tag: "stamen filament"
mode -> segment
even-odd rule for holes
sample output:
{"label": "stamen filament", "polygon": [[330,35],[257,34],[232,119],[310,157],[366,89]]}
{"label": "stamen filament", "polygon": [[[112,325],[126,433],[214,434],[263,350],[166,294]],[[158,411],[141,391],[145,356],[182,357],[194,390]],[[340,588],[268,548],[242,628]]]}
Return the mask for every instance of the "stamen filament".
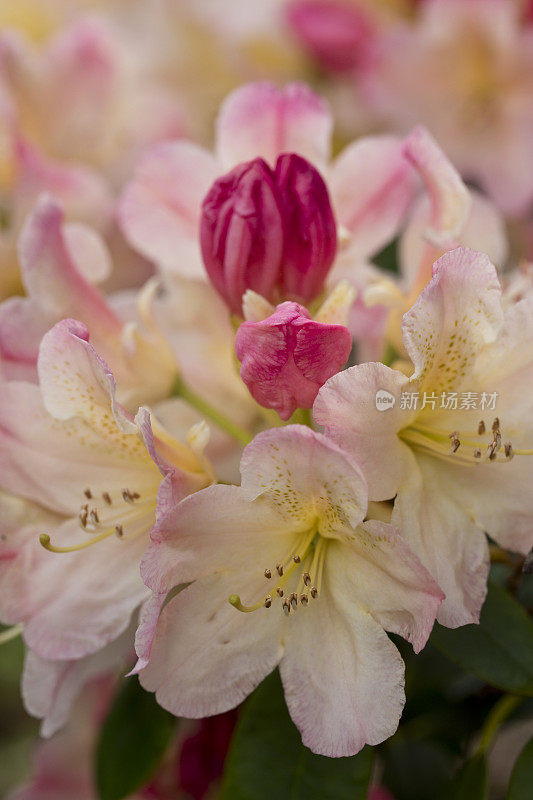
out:
{"label": "stamen filament", "polygon": [[[314,527],[301,535],[299,540],[289,551],[282,561],[278,562],[276,566],[276,570],[279,576],[280,580],[276,582],[276,592],[278,597],[282,598],[284,594],[281,584],[286,584],[295,569],[301,568],[302,562],[305,560],[308,549],[316,535]],[[257,610],[262,607],[270,608],[272,601],[272,596],[270,592],[259,601],[251,605],[247,605],[243,604],[238,594],[232,594],[228,599],[229,603],[238,610],[246,613]],[[268,581],[272,576],[272,571],[267,568],[263,574]],[[290,612],[290,606],[291,596],[288,607]],[[296,598],[297,594],[293,593]]]}
{"label": "stamen filament", "polygon": [[244,612],[251,612],[257,610],[264,605],[264,599],[251,606],[247,606],[242,603],[239,595],[233,593],[229,598],[229,603],[233,606],[238,610]]}
{"label": "stamen filament", "polygon": [[51,544],[50,537],[48,534],[40,534],[39,539],[41,545],[50,552],[57,553],[69,553],[81,550],[91,546],[117,533],[117,528],[114,527],[94,536],[89,539],[79,544],[66,547],[59,547]]}

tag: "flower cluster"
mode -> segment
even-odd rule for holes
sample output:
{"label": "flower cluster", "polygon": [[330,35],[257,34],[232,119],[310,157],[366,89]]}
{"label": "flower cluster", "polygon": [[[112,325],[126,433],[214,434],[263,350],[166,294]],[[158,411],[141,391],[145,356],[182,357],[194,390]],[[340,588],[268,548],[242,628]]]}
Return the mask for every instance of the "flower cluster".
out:
{"label": "flower cluster", "polygon": [[[405,702],[404,660],[390,633],[404,638],[419,654],[437,621],[449,629],[480,622],[493,547],[526,555],[533,549],[533,282],[525,258],[519,267],[502,215],[520,215],[533,196],[532,170],[518,145],[533,128],[533,103],[528,93],[531,26],[496,0],[422,2],[415,19],[383,18],[362,5],[297,0],[266,10],[259,33],[264,36],[276,13],[332,82],[357,85],[373,114],[393,118],[392,131],[357,137],[332,157],[333,119],[328,101],[304,83],[251,82],[229,92],[218,113],[211,150],[185,124],[190,96],[173,86],[163,45],[156,58],[158,27],[147,11],[143,61],[113,15],[65,21],[58,2],[54,34],[39,45],[12,31],[0,33],[1,140],[0,317],[0,621],[11,628],[0,637],[21,634],[26,648],[22,695],[29,712],[42,719],[42,735],[49,738],[72,718],[95,735],[98,717],[90,700],[80,716],[77,696],[110,698],[111,675],[121,669],[175,716],[198,720],[233,711],[278,667],[288,710],[306,748],[327,757],[350,756],[395,734]],[[206,14],[206,26],[242,55],[255,33],[244,13],[239,31],[185,3],[181,12],[165,10],[166,24]],[[470,44],[464,60],[453,58],[457,25]],[[457,81],[469,99],[460,104],[445,101]],[[92,798],[85,771],[73,791]],[[426,70],[438,72],[438,83],[421,80]],[[396,270],[382,266],[393,252]]]}

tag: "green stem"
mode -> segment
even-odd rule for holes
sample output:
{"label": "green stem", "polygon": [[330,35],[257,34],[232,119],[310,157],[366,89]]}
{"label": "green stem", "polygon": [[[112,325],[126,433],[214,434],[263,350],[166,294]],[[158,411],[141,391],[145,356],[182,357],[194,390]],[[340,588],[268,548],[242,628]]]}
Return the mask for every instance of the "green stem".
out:
{"label": "green stem", "polygon": [[523,698],[515,695],[507,694],[499,699],[493,707],[483,726],[477,751],[478,754],[485,753],[489,748],[500,727],[520,703],[522,702]]}
{"label": "green stem", "polygon": [[208,418],[219,427],[224,430],[243,445],[249,444],[253,438],[249,433],[219,411],[204,399],[198,395],[187,386],[179,376],[174,383],[171,392],[171,396],[178,397],[182,399],[190,405],[195,408],[204,416]]}
{"label": "green stem", "polygon": [[23,624],[18,624],[4,630],[0,634],[0,645],[4,644],[19,636],[23,630]]}

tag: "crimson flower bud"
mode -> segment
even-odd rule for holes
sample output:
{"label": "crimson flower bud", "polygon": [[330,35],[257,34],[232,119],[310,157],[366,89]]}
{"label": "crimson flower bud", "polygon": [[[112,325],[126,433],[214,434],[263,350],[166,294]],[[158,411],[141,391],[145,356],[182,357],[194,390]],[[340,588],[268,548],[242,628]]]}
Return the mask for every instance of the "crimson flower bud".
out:
{"label": "crimson flower bud", "polygon": [[240,165],[214,182],[203,203],[200,230],[201,250],[207,273],[212,283],[234,314],[242,315],[242,294],[250,288],[274,304],[288,297],[307,303],[319,294],[336,253],[336,226],[326,186],[318,171],[303,158],[295,154],[284,154],[279,157],[274,171],[260,158]]}
{"label": "crimson flower bud", "polygon": [[272,296],[279,277],[282,262],[284,238],[281,206],[278,192],[272,171],[263,159],[259,158],[238,166],[228,173],[215,181],[203,203],[200,231],[201,250],[208,277],[234,314],[241,314],[242,296],[248,288],[267,298]]}
{"label": "crimson flower bud", "polygon": [[275,171],[276,182],[280,190],[285,228],[285,242],[283,267],[280,277],[280,297],[295,297],[306,303],[315,298],[322,290],[325,279],[333,263],[336,254],[337,242],[336,224],[325,183],[317,170],[303,158],[295,154],[282,154],[277,161]]}

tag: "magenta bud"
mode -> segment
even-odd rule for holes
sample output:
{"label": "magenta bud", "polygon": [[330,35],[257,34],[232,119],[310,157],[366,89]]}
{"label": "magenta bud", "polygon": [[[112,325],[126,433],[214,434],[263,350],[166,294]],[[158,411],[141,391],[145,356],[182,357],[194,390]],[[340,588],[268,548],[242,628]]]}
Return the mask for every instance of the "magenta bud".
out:
{"label": "magenta bud", "polygon": [[282,215],[278,190],[275,184],[272,169],[260,158],[237,166],[230,172],[215,181],[203,202],[200,230],[201,249],[205,266],[211,282],[235,314],[241,314],[242,296],[248,288],[270,299],[278,281],[282,262],[284,241]]}
{"label": "magenta bud", "polygon": [[311,408],[321,386],[344,366],[349,356],[352,344],[351,335],[345,326],[321,323],[312,320],[306,308],[294,302],[284,302],[278,306],[271,316],[259,322],[244,322],[237,331],[235,343],[236,354],[241,362],[241,376],[255,400],[264,407],[276,410],[283,420],[287,420],[297,408]]}
{"label": "magenta bud", "polygon": [[250,288],[274,304],[288,297],[307,303],[320,294],[336,253],[337,238],[336,225],[326,186],[318,171],[302,157],[294,154],[284,154],[279,157],[274,171],[261,158],[242,164],[215,181],[203,203],[200,230],[201,248],[205,266],[212,283],[235,314],[242,314],[242,295]]}
{"label": "magenta bud", "polygon": [[345,2],[333,2],[329,0],[296,0],[288,6],[287,15],[289,24],[303,46],[314,60],[326,71],[341,73],[349,72],[366,63],[369,48],[374,38],[374,28],[365,12]]}
{"label": "magenta bud", "polygon": [[285,242],[283,268],[280,278],[280,297],[294,297],[305,302],[311,301],[322,291],[325,280],[335,258],[337,246],[337,233],[336,224],[326,186],[318,171],[303,158],[295,154],[282,154],[277,161],[275,171],[276,181],[281,194],[285,227]]}

